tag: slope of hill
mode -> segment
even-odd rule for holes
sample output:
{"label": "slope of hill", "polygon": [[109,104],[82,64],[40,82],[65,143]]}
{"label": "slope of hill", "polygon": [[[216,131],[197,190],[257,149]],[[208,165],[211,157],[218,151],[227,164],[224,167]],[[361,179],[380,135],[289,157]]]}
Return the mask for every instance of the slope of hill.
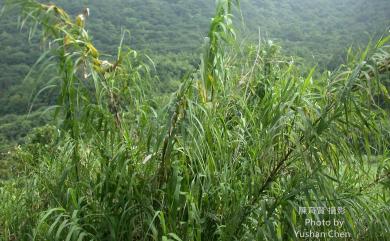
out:
{"label": "slope of hill", "polygon": [[287,51],[288,54],[304,57],[307,63],[317,63],[323,68],[334,68],[343,61],[345,51],[349,46],[353,45],[365,48],[370,38],[374,39],[383,34],[390,25],[390,5],[389,1],[383,0],[374,0],[370,1],[360,0],[282,0],[278,1],[266,0],[244,0],[242,4],[247,23],[252,32],[255,31],[254,26],[259,26],[264,34],[273,39],[278,39]]}

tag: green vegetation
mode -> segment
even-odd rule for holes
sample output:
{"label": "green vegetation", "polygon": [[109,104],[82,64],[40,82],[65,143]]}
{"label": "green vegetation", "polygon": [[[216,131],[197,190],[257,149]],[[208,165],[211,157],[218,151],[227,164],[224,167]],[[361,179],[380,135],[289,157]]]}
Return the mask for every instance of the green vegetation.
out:
{"label": "green vegetation", "polygon": [[[345,0],[341,1],[335,0],[245,0],[240,2],[245,27],[241,21],[240,13],[236,10],[235,27],[243,39],[247,38],[257,41],[259,28],[262,38],[272,39],[281,45],[284,54],[294,56],[294,60],[301,69],[308,72],[312,66],[318,65],[318,71],[333,70],[345,62],[346,50],[351,44],[355,48],[366,45],[370,36],[376,42],[390,24],[390,7],[387,0]],[[171,94],[177,89],[188,70],[199,65],[199,58],[204,37],[207,33],[208,25],[214,11],[214,1],[206,0],[92,0],[55,0],[54,3],[58,4],[71,14],[75,15],[86,6],[90,7],[91,13],[86,26],[92,37],[96,46],[105,53],[112,55],[116,53],[123,29],[130,30],[131,36],[126,38],[124,44],[149,56],[153,60],[155,68],[150,68],[159,79],[157,83],[159,95]],[[20,115],[19,122],[27,118],[25,113],[56,104],[56,93],[51,89],[46,89],[35,99],[36,94],[45,86],[51,77],[47,76],[50,71],[46,71],[43,77],[38,70],[25,78],[31,67],[39,57],[43,46],[39,38],[34,38],[28,43],[29,28],[28,23],[20,31],[17,11],[6,11],[0,18],[1,31],[0,36],[0,115]],[[13,138],[0,140],[0,146],[10,146],[14,144]],[[0,9],[4,4],[4,0],[0,0]],[[22,131],[16,135],[23,135]],[[14,124],[14,129],[19,128]]]}
{"label": "green vegetation", "polygon": [[[97,47],[108,54],[115,54],[121,37],[122,29],[131,30],[131,37],[126,39],[126,45],[150,55],[155,62],[161,82],[160,91],[170,93],[178,86],[178,82],[191,64],[196,66],[204,36],[207,32],[207,27],[214,10],[214,1],[206,0],[95,0],[91,1],[55,0],[55,2],[74,15],[87,6],[92,10],[87,25]],[[287,54],[301,57],[299,63],[303,61],[313,66],[318,63],[321,69],[335,68],[344,61],[345,51],[350,45],[365,46],[370,36],[375,39],[382,34],[390,24],[390,7],[387,0],[345,0],[341,1],[335,0],[245,0],[240,2],[246,25],[244,33],[256,40],[258,36],[258,28],[260,28],[262,36],[280,42]],[[1,32],[0,37],[1,54],[0,65],[0,114],[23,114],[28,110],[32,95],[31,90],[40,88],[31,84],[21,83],[30,67],[40,57],[39,40],[34,39],[31,44],[27,44],[28,30],[26,26],[20,32],[16,12],[7,12],[0,19]],[[237,28],[243,27],[239,17],[236,17]],[[41,102],[52,105],[49,98]]]}
{"label": "green vegetation", "polygon": [[[51,94],[42,95],[50,102],[57,103],[53,108],[58,123],[38,128],[24,138],[24,143],[2,158],[13,173],[1,172],[0,193],[0,240],[162,240],[166,241],[209,240],[304,240],[296,236],[298,231],[336,232],[350,235],[352,240],[390,240],[390,120],[389,116],[390,56],[390,36],[385,36],[362,51],[348,50],[345,63],[330,71],[319,72],[314,68],[308,73],[282,52],[280,47],[271,41],[260,39],[258,44],[241,40],[235,29],[233,13],[237,10],[238,1],[227,0],[219,1],[208,29],[199,61],[183,64],[183,73],[165,72],[170,76],[183,75],[182,80],[172,96],[162,95],[156,70],[148,57],[127,46],[128,33],[123,31],[118,41],[119,47],[106,49],[112,56],[105,55],[94,42],[93,33],[86,30],[89,19],[85,22],[76,10],[69,9],[70,14],[55,5],[40,3],[34,0],[9,0],[7,7],[15,6],[23,21],[39,27],[39,33],[47,50],[39,65],[25,80],[43,75],[47,83],[36,89],[48,87]],[[299,213],[302,207],[341,207],[336,215],[328,214]],[[308,226],[306,220],[320,221],[335,219],[344,222],[340,227]],[[177,58],[177,63],[184,62],[184,54]],[[166,69],[176,64],[167,62]],[[329,235],[322,240],[335,240]],[[182,1],[172,1],[181,6]]]}
{"label": "green vegetation", "polygon": [[336,69],[341,63],[345,63],[346,50],[349,46],[360,47],[364,48],[371,37],[375,42],[379,35],[380,37],[390,25],[390,6],[388,1],[376,0],[371,1],[359,0],[283,0],[279,1],[261,0],[247,0],[246,4],[242,3],[248,27],[255,31],[255,27],[260,26],[263,35],[267,34],[271,39],[277,39],[287,51],[286,54],[303,57],[306,64],[318,64],[321,69]]}

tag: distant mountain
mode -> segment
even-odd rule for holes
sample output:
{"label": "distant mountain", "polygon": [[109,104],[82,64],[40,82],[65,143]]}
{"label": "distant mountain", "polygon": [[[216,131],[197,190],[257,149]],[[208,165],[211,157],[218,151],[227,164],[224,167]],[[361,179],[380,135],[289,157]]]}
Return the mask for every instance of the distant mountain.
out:
{"label": "distant mountain", "polygon": [[252,33],[256,27],[260,27],[262,34],[267,36],[272,39],[278,39],[290,54],[304,57],[309,62],[318,63],[323,67],[332,68],[336,66],[344,55],[344,50],[353,44],[356,46],[366,46],[370,38],[377,38],[383,34],[390,25],[390,2],[386,0],[283,0],[277,1],[267,0],[243,0],[242,3],[243,14]]}

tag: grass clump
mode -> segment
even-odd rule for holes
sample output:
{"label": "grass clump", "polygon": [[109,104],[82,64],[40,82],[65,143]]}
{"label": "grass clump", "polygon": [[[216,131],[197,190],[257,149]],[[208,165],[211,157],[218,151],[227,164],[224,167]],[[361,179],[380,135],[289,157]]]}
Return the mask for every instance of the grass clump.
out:
{"label": "grass clump", "polygon": [[[302,208],[319,207],[338,208],[337,218],[345,224],[341,227],[334,227],[335,231],[348,233],[353,240],[385,240],[389,238],[389,140],[390,120],[388,111],[389,61],[388,37],[361,53],[350,54],[349,62],[334,71],[315,76],[315,69],[305,76],[294,64],[293,59],[281,56],[279,47],[268,41],[262,41],[257,45],[237,45],[231,24],[232,1],[220,1],[210,28],[209,38],[199,70],[191,70],[168,104],[162,105],[153,90],[154,79],[143,59],[133,50],[120,46],[116,58],[105,60],[94,46],[79,18],[75,20],[55,5],[45,5],[32,0],[18,0],[11,3],[21,7],[23,16],[42,25],[44,37],[51,41],[52,62],[56,64],[60,80],[57,87],[59,91],[57,115],[62,122],[57,126],[39,129],[29,143],[17,150],[14,157],[21,165],[19,177],[3,182],[0,188],[1,240],[205,240],[300,240],[296,232],[308,230],[306,219],[317,221],[332,220],[331,214],[299,213]],[[329,232],[329,227],[317,226],[315,232]]]}

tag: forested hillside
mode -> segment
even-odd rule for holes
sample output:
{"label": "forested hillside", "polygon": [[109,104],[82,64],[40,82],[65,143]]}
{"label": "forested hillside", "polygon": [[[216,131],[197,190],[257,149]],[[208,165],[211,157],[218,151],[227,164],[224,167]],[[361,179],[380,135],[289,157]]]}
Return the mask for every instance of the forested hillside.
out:
{"label": "forested hillside", "polygon": [[370,1],[360,0],[283,0],[279,1],[261,0],[249,0],[242,3],[248,24],[250,28],[260,26],[263,34],[272,39],[278,39],[289,55],[304,57],[307,63],[317,63],[324,69],[334,69],[341,63],[345,61],[345,51],[349,46],[362,47],[364,48],[371,37],[374,41],[390,27],[390,6],[387,0],[374,0]]}
{"label": "forested hillside", "polygon": [[[0,120],[0,139],[5,143],[0,158],[0,241],[139,241],[261,241],[338,240],[379,241],[390,240],[390,34],[385,31],[388,20],[389,4],[384,1],[345,1],[346,5],[331,1],[252,1],[220,0],[214,7],[203,1],[67,1],[58,1],[54,4],[35,0],[6,0],[2,40],[6,42],[2,78],[9,81],[2,88],[2,116]],[[365,32],[371,33],[375,40],[368,45]],[[361,44],[367,47],[347,49],[344,45]],[[32,101],[30,96],[42,91],[42,96]],[[16,17],[24,27],[21,33],[17,28]],[[256,39],[257,24],[261,26],[260,39]],[[24,116],[32,102],[31,113]],[[30,68],[39,55],[38,64]],[[123,28],[131,30],[130,36]]]}

